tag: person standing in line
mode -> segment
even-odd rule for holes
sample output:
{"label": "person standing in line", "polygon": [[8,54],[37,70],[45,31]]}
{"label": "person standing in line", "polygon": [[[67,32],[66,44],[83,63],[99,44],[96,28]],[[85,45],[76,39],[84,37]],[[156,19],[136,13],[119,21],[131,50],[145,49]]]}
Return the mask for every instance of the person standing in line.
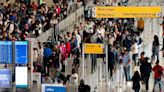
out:
{"label": "person standing in line", "polygon": [[89,85],[85,85],[84,80],[81,80],[80,82],[79,89],[78,87],[79,92],[90,92],[90,88],[91,89]]}
{"label": "person standing in line", "polygon": [[114,67],[115,63],[114,56],[114,52],[112,46],[108,46],[108,72],[110,69],[110,77],[112,77],[114,72]]}
{"label": "person standing in line", "polygon": [[43,54],[44,50],[43,45],[41,42],[38,42],[38,50],[39,58],[39,62],[41,62],[42,64],[43,60],[42,62],[43,58]]}
{"label": "person standing in line", "polygon": [[144,31],[144,21],[141,17],[137,22],[137,27],[139,35]]}
{"label": "person standing in line", "polygon": [[[146,58],[142,58],[142,60],[140,60],[140,65],[141,63],[140,67],[140,71],[142,80],[142,83],[144,83],[146,88],[146,92],[150,91],[149,90],[149,81],[151,70],[152,70],[151,63],[148,62],[148,57],[145,57]],[[141,54],[145,55],[142,53],[141,53]],[[143,57],[144,57],[145,56],[141,56]]]}
{"label": "person standing in line", "polygon": [[66,59],[68,58],[68,54],[66,48],[64,41],[62,41],[59,48],[60,48],[61,56],[60,64],[61,63],[62,64],[62,68],[61,72],[65,72],[65,67]]}
{"label": "person standing in line", "polygon": [[163,57],[164,57],[164,17],[163,15],[163,20],[162,24],[160,24],[162,27],[162,32],[163,30],[162,36],[163,38],[162,49],[161,49]]}
{"label": "person standing in line", "polygon": [[139,92],[140,88],[140,82],[141,78],[139,73],[140,72],[136,71],[135,72],[131,80],[132,80],[133,84],[132,90],[133,88],[135,92]]}
{"label": "person standing in line", "polygon": [[136,39],[133,43],[131,48],[132,52],[132,58],[136,67],[137,64],[137,60],[138,52],[138,47]]}
{"label": "person standing in line", "polygon": [[157,35],[156,36],[155,34],[154,39],[152,46],[152,62],[151,60],[152,64],[155,60],[155,56],[157,56],[157,60],[159,60],[159,47],[160,43],[159,45],[159,39]]}
{"label": "person standing in line", "polygon": [[163,20],[162,24],[159,24],[162,26],[163,32],[163,36],[162,34],[163,38],[163,42],[162,49],[160,50],[164,50],[164,17],[163,15]]}
{"label": "person standing in line", "polygon": [[155,87],[158,82],[159,86],[160,91],[158,92],[162,92],[162,80],[161,82],[162,75],[164,77],[163,73],[164,69],[160,64],[159,66],[159,59],[158,61],[157,59],[156,64],[153,68],[152,70],[154,71],[154,83],[153,92],[155,92]]}
{"label": "person standing in line", "polygon": [[47,74],[49,74],[49,66],[48,68],[49,63],[49,59],[52,54],[52,50],[50,48],[48,44],[45,44],[45,46],[43,54],[43,58],[44,62],[43,60],[44,69]]}
{"label": "person standing in line", "polygon": [[79,69],[80,63],[79,57],[75,55],[75,57],[73,61],[72,68],[76,70],[77,74]]}
{"label": "person standing in line", "polygon": [[43,84],[52,84],[53,82],[53,81],[49,75],[47,73],[45,76],[45,81],[44,79]]}
{"label": "person standing in line", "polygon": [[123,59],[124,71],[127,83],[128,82],[129,82],[131,78],[130,79],[131,75],[130,77],[131,72],[130,74],[131,64],[131,58],[129,53],[127,49],[126,51],[125,49]]}
{"label": "person standing in line", "polygon": [[78,81],[79,77],[75,69],[72,69],[72,75],[70,77],[71,83],[72,85],[76,85],[77,86],[78,85]]}

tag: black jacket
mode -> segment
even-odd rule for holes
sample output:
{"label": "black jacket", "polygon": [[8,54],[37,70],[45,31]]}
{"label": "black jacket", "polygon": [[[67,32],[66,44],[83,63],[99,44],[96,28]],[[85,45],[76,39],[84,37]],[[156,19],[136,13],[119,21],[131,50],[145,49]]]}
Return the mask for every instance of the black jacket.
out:
{"label": "black jacket", "polygon": [[131,88],[135,89],[139,89],[138,88],[140,89],[140,84],[141,77],[140,76],[136,77],[138,76],[133,76],[131,80],[133,81],[133,87]]}
{"label": "black jacket", "polygon": [[86,85],[80,85],[79,88],[79,92],[90,92],[90,86]]}
{"label": "black jacket", "polygon": [[141,63],[140,69],[141,75],[147,76],[151,76],[150,75],[152,68],[151,63],[146,62],[148,61],[139,62]]}

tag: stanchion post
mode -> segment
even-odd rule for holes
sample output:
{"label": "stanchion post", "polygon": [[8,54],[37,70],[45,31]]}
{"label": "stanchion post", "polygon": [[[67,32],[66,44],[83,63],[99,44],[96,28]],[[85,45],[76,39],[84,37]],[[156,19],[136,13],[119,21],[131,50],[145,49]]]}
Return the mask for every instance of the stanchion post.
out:
{"label": "stanchion post", "polygon": [[30,80],[31,78],[30,84],[30,88],[32,91],[33,81],[33,43],[35,43],[31,41],[29,44],[30,46],[29,45],[30,49],[30,55],[31,65],[30,63],[31,67],[30,65],[31,68],[30,73],[31,71],[31,75],[30,78],[31,76]]}
{"label": "stanchion post", "polygon": [[84,74],[85,68],[84,63],[85,65],[84,61],[85,63],[84,57],[85,59],[84,54],[84,43],[82,46],[82,78],[84,79],[85,78]]}
{"label": "stanchion post", "polygon": [[[105,48],[106,56],[106,82],[108,88],[108,83],[109,82],[108,79],[109,78],[108,75],[108,45],[104,46],[107,48]],[[108,92],[108,90],[107,88],[107,92]]]}

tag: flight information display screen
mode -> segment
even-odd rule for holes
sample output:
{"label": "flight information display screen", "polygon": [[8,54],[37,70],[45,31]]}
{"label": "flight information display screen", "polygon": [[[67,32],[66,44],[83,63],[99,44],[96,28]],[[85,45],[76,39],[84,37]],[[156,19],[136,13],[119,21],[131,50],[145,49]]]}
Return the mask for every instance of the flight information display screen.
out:
{"label": "flight information display screen", "polygon": [[15,63],[18,64],[27,64],[28,62],[28,41],[18,41],[16,42],[15,43]]}
{"label": "flight information display screen", "polygon": [[12,83],[12,73],[10,69],[0,69],[0,88],[10,88]]}
{"label": "flight information display screen", "polygon": [[0,41],[0,64],[11,64],[12,62],[12,42],[10,41]]}

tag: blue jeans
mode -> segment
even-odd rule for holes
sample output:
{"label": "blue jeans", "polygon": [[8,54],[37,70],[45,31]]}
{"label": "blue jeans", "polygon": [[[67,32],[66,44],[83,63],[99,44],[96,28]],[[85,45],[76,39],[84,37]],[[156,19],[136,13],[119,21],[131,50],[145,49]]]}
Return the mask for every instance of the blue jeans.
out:
{"label": "blue jeans", "polygon": [[154,92],[155,87],[158,82],[159,85],[160,92],[162,89],[162,83],[161,78],[157,78],[159,79],[155,79],[154,82],[153,92]]}
{"label": "blue jeans", "polygon": [[124,74],[125,72],[126,81],[130,81],[131,80],[130,75],[130,66],[126,66],[128,67],[124,67]]}
{"label": "blue jeans", "polygon": [[156,50],[152,51],[152,61],[156,60],[155,59],[155,56],[157,56],[157,60],[159,60],[159,50]]}
{"label": "blue jeans", "polygon": [[133,54],[132,57],[133,60],[135,65],[139,64],[137,62],[137,60],[138,54]]}

